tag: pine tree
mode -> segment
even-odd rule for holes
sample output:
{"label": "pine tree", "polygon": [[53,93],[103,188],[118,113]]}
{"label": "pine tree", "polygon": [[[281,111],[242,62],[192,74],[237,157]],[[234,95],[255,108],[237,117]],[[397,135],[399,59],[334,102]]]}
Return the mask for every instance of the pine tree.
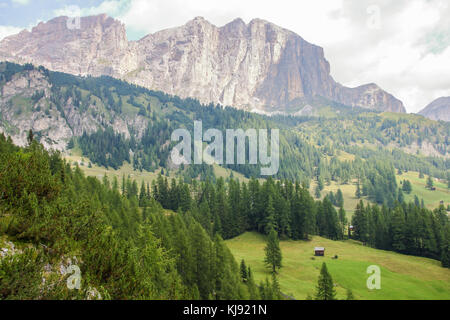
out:
{"label": "pine tree", "polygon": [[414,195],[414,203],[416,207],[420,207],[420,201],[417,195]]}
{"label": "pine tree", "polygon": [[322,177],[319,177],[318,180],[318,182],[317,186],[320,192],[321,191],[324,189],[324,182]]}
{"label": "pine tree", "polygon": [[405,199],[404,200],[404,195],[402,190],[403,189],[399,188],[398,193],[398,199],[397,199],[399,203],[403,203]]}
{"label": "pine tree", "polygon": [[352,224],[354,227],[354,232],[355,238],[363,242],[364,243],[366,243],[368,239],[368,224],[366,211],[363,204],[362,199],[357,205],[356,209],[352,218]]}
{"label": "pine tree", "polygon": [[32,130],[30,129],[28,133],[27,139],[28,145],[31,145],[34,140],[34,135]]}
{"label": "pine tree", "polygon": [[355,298],[353,294],[351,289],[347,289],[346,296],[346,300],[355,300]]}
{"label": "pine tree", "polygon": [[433,188],[434,184],[433,180],[431,176],[428,176],[426,183],[426,188],[430,189],[431,190]]}
{"label": "pine tree", "polygon": [[266,253],[264,261],[267,266],[271,269],[272,273],[276,273],[277,271],[276,270],[282,267],[282,255],[277,234],[277,233],[273,228],[269,233],[266,247],[265,248],[265,253]]}
{"label": "pine tree", "polygon": [[412,186],[410,181],[408,180],[404,180],[403,183],[402,187],[402,191],[403,191],[408,194],[410,194],[412,191]]}
{"label": "pine tree", "polygon": [[253,277],[250,267],[248,267],[248,271],[247,274],[248,280],[246,284],[248,288],[249,293],[249,297],[251,300],[255,300],[260,299],[260,297],[259,292]]}
{"label": "pine tree", "polygon": [[331,191],[327,196],[327,197],[333,205],[337,205],[337,202],[333,192]]}
{"label": "pine tree", "polygon": [[122,180],[122,187],[121,185],[122,189],[122,195],[125,196],[126,194],[126,185],[125,176],[123,173]]}
{"label": "pine tree", "polygon": [[276,228],[277,226],[275,218],[275,211],[273,205],[273,201],[271,196],[269,196],[266,211],[266,218],[264,230],[265,230],[266,234],[269,234],[271,230],[277,229]]}
{"label": "pine tree", "polygon": [[316,300],[336,300],[336,290],[335,290],[332,278],[328,271],[325,263],[323,263],[322,266],[319,277],[318,282],[317,291],[315,297]]}
{"label": "pine tree", "polygon": [[281,300],[282,297],[281,292],[280,286],[276,275],[275,273],[272,273],[272,290],[273,300]]}
{"label": "pine tree", "polygon": [[343,194],[341,190],[342,189],[338,189],[337,193],[336,194],[336,205],[341,208],[344,206],[344,201]]}
{"label": "pine tree", "polygon": [[406,248],[405,243],[405,215],[401,206],[394,208],[393,215],[391,224],[392,236],[392,247],[397,251],[401,252],[405,251]]}
{"label": "pine tree", "polygon": [[450,228],[447,224],[447,227],[444,232],[443,237],[443,242],[441,246],[441,261],[442,267],[449,268],[450,268]]}
{"label": "pine tree", "polygon": [[360,199],[362,195],[361,189],[359,181],[358,181],[355,194],[356,198]]}
{"label": "pine tree", "polygon": [[344,233],[345,226],[346,226],[348,221],[347,220],[346,213],[343,207],[340,207],[339,210],[339,220],[341,225],[342,233],[343,235]]}
{"label": "pine tree", "polygon": [[142,207],[146,206],[146,190],[144,181],[142,181],[139,196],[139,206]]}
{"label": "pine tree", "polygon": [[314,192],[315,198],[319,199],[321,196],[321,191],[319,186],[316,186]]}
{"label": "pine tree", "polygon": [[209,294],[211,293],[213,278],[211,274],[211,243],[208,236],[202,227],[195,221],[190,229],[193,250],[192,250],[194,261],[194,273],[195,279],[200,295],[201,299],[207,299]]}
{"label": "pine tree", "polygon": [[241,260],[240,268],[240,272],[241,278],[243,282],[247,282],[248,278],[248,270],[246,265],[244,259]]}

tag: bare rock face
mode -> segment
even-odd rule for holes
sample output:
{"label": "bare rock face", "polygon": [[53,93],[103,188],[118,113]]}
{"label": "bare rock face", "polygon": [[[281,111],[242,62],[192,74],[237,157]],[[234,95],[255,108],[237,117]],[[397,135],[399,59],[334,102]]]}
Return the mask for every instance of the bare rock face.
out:
{"label": "bare rock face", "polygon": [[0,59],[19,63],[28,62],[53,70],[79,75],[109,75],[155,90],[159,90],[182,97],[194,97],[205,103],[218,103],[248,110],[280,111],[293,106],[302,106],[318,95],[343,104],[386,111],[405,112],[402,102],[373,84],[351,89],[336,83],[330,75],[330,67],[322,48],[309,43],[294,33],[263,20],[255,19],[246,25],[241,19],[237,19],[222,27],[216,27],[199,16],[181,27],[163,30],[147,36],[138,41],[127,41],[124,24],[105,15],[81,18],[80,29],[69,28],[68,17],[58,17],[46,23],[41,23],[30,32],[23,31],[0,42]]}
{"label": "bare rock face", "polygon": [[30,62],[36,65],[42,65],[51,70],[64,72],[79,75],[118,75],[127,72],[126,66],[137,67],[133,62],[133,43],[129,43],[126,38],[125,27],[117,21],[105,15],[82,18],[79,29],[73,27],[69,18],[65,17],[57,17],[46,23],[40,23],[30,31],[25,30],[16,35],[4,39],[0,44],[0,59],[18,62]]}
{"label": "bare rock face", "polygon": [[[52,87],[47,77],[42,71],[35,69],[15,74],[11,79],[0,86],[0,133],[4,133],[12,138],[15,144],[22,146],[27,145],[27,135],[29,130],[41,134],[40,142],[48,149],[65,150],[68,142],[73,136],[81,136],[84,132],[90,134],[100,129],[105,129],[105,113],[97,106],[91,103],[87,108],[90,112],[83,112],[75,106],[71,97],[61,105],[62,111],[50,100]],[[141,138],[147,127],[148,123],[144,117],[138,115],[134,117],[123,114],[110,113],[111,122],[116,133],[122,134],[129,139],[132,131],[137,138]],[[43,96],[36,101],[32,97],[38,92],[43,92]]]}
{"label": "bare rock face", "polygon": [[[54,144],[54,149],[61,149],[66,145],[62,140],[70,138],[72,133],[62,118],[57,116],[54,110],[47,111],[47,114],[40,112],[45,106],[39,102],[32,104],[31,99],[32,95],[37,91],[44,91],[44,97],[50,96],[50,86],[47,80],[40,72],[33,70],[22,76],[14,76],[12,80],[4,85],[0,91],[0,100],[1,124],[0,131],[3,132],[6,128],[10,128],[11,132],[8,132],[12,137],[15,143],[19,145],[25,145],[27,141],[27,134],[28,130],[45,132],[55,143],[46,140],[41,142],[48,148],[50,144]],[[7,122],[7,126],[3,125]],[[15,97],[20,97],[15,100]]]}
{"label": "bare rock face", "polygon": [[441,120],[445,121],[450,122],[450,97],[442,97],[437,99],[432,102],[422,110],[418,113],[424,116],[433,120]]}

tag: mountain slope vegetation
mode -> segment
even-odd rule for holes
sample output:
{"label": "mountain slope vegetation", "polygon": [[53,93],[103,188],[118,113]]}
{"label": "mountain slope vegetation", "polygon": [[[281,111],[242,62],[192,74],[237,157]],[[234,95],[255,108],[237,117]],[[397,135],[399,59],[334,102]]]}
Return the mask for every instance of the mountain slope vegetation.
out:
{"label": "mountain slope vegetation", "polygon": [[[194,120],[202,120],[204,128],[216,128],[220,130],[242,128],[280,128],[280,169],[275,178],[286,178],[305,182],[315,178],[342,183],[351,183],[356,179],[366,179],[369,169],[366,164],[368,159],[378,159],[392,164],[396,169],[420,171],[440,179],[447,179],[447,172],[450,168],[449,149],[450,124],[430,121],[418,116],[371,112],[364,109],[353,108],[322,100],[322,104],[330,104],[314,115],[295,117],[281,115],[269,117],[221,106],[203,105],[194,99],[182,99],[159,92],[155,92],[108,77],[77,77],[27,65],[21,66],[4,62],[0,65],[1,93],[0,105],[2,112],[1,129],[20,144],[25,145],[27,130],[32,129],[37,139],[47,147],[62,150],[78,145],[85,156],[100,165],[116,168],[122,166],[124,161],[129,161],[135,169],[153,171],[161,167],[177,171],[168,160],[171,148],[170,135],[175,128],[186,128],[192,132]],[[249,177],[258,177],[261,168],[257,165],[228,165],[233,169]],[[193,178],[212,171],[202,166],[191,166],[183,171],[187,178]],[[353,155],[356,159],[349,161],[340,157],[343,152]]]}
{"label": "mountain slope vegetation", "polygon": [[[0,134],[0,239],[2,245],[11,249],[2,251],[0,259],[0,299],[211,299],[257,299],[261,297],[252,282],[243,283],[240,278],[237,264],[218,234],[212,238],[189,213],[167,215],[155,200],[145,203],[144,209],[140,208],[137,196],[129,193],[125,197],[119,192],[117,181],[109,181],[106,177],[102,182],[92,177],[85,177],[80,168],[72,169],[63,161],[58,153],[49,153],[33,139],[27,148],[16,147],[10,140]],[[71,290],[67,283],[71,274],[62,271],[75,266],[79,268],[81,280],[78,290]]]}

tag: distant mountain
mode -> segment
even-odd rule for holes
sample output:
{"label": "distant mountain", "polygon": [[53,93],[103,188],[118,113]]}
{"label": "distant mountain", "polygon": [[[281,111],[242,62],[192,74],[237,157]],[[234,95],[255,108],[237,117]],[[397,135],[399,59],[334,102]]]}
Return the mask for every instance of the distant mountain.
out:
{"label": "distant mountain", "polygon": [[264,20],[254,19],[247,25],[239,18],[221,27],[216,27],[199,16],[182,26],[157,32],[146,36],[138,41],[127,41],[125,26],[118,21],[105,15],[81,17],[80,29],[74,29],[67,17],[57,17],[46,23],[40,23],[30,32],[26,30],[0,41],[0,59],[20,63],[30,62],[36,65],[42,65],[49,69],[79,75],[109,75],[150,89],[159,90],[182,97],[198,98],[203,103],[218,103],[252,111],[278,112],[282,111],[296,112],[318,96],[338,103],[383,111],[406,112],[402,102],[372,83],[355,88],[344,87],[330,76],[330,66],[324,55],[323,49],[306,41],[296,34]]}
{"label": "distant mountain", "polygon": [[441,120],[445,121],[450,122],[450,97],[442,97],[435,100],[428,105],[422,110],[418,113],[424,116],[433,120]]}

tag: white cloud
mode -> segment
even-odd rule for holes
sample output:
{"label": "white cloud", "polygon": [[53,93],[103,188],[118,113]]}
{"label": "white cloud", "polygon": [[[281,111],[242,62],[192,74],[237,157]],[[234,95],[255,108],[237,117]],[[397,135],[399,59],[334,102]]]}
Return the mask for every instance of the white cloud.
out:
{"label": "white cloud", "polygon": [[[219,27],[239,17],[248,22],[254,18],[265,19],[297,33],[307,41],[324,47],[326,56],[330,63],[333,77],[344,85],[355,86],[370,82],[374,82],[403,101],[409,112],[417,112],[432,100],[443,95],[450,96],[450,73],[448,69],[450,62],[450,7],[447,0],[323,0],[319,1],[291,0],[196,0],[189,1],[175,0],[105,0],[99,6],[81,9],[82,15],[106,13],[126,23],[128,34],[134,38],[166,28],[182,25],[197,16],[202,16]],[[54,13],[69,15],[61,9]]]}
{"label": "white cloud", "polygon": [[20,5],[25,5],[29,4],[29,0],[12,0],[12,3]]}
{"label": "white cloud", "polygon": [[[355,8],[354,2],[347,1],[343,8],[348,20],[353,21],[353,26],[350,31],[351,40],[325,46],[326,55],[332,65],[332,72],[336,79],[347,85],[355,86],[365,82],[375,82],[383,88],[402,100],[409,112],[417,112],[430,102],[438,97],[450,94],[450,73],[447,66],[450,62],[450,28],[449,21],[450,11],[446,2],[438,0],[431,1],[423,0],[408,1],[398,0],[392,6],[392,2],[378,1],[380,8],[381,26],[380,30],[372,30],[364,27],[358,16],[361,9]],[[365,1],[358,1],[362,7]]]}
{"label": "white cloud", "polygon": [[54,16],[73,16],[82,15],[80,16],[94,15],[104,13],[116,17],[121,13],[121,11],[128,7],[128,2],[121,0],[104,0],[99,6],[95,7],[85,7],[81,8],[76,5],[69,5],[53,10]]}
{"label": "white cloud", "polygon": [[19,33],[22,29],[23,28],[19,28],[11,26],[1,26],[0,24],[0,41],[4,38],[11,35]]}

